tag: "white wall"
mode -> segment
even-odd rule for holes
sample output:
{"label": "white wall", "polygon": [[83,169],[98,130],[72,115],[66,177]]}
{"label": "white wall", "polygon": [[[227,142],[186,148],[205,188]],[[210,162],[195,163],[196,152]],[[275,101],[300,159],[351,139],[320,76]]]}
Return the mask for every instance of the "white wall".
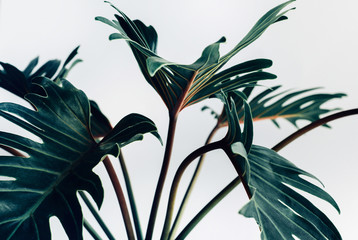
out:
{"label": "white wall", "polygon": [[[115,12],[109,5],[97,0],[10,0],[4,0],[0,5],[0,61],[8,62],[22,69],[36,56],[40,56],[41,63],[54,58],[64,60],[73,48],[80,44],[79,57],[85,60],[74,69],[69,78],[77,87],[84,90],[90,99],[95,99],[114,124],[127,114],[137,112],[146,115],[156,123],[164,140],[168,121],[165,107],[154,91],[144,80],[126,43],[119,41],[108,42],[108,35],[115,30],[93,20],[95,16],[112,17]],[[323,92],[343,92],[349,95],[344,99],[330,102],[326,107],[348,109],[358,106],[358,87],[356,73],[358,43],[358,17],[354,12],[358,4],[354,0],[334,1],[315,0],[311,1],[299,1],[292,4],[296,9],[288,14],[289,20],[274,25],[257,41],[232,60],[236,63],[253,58],[269,58],[275,61],[271,71],[279,76],[274,84],[282,84],[288,88],[300,89],[320,86],[324,87]],[[169,60],[182,63],[191,63],[199,57],[203,48],[223,36],[227,36],[227,42],[222,48],[223,54],[235,45],[264,13],[284,1],[270,0],[216,0],[208,1],[200,0],[166,1],[162,0],[144,1],[112,1],[133,20],[137,18],[155,27],[159,35],[158,54]],[[340,231],[344,239],[354,239],[356,235],[356,218],[358,214],[356,178],[358,137],[357,116],[331,123],[332,129],[320,128],[285,148],[281,153],[295,164],[312,173],[325,183],[326,190],[337,200],[342,212],[339,216],[332,207],[320,201],[316,201],[330,217]],[[164,148],[151,136],[147,136],[142,143],[135,143],[124,150],[142,218],[142,225],[146,224]],[[259,239],[258,229],[254,222],[236,214],[247,199],[241,187],[236,190],[192,232],[190,239]],[[173,175],[176,164],[197,147],[201,146],[214,123],[208,113],[201,113],[199,104],[184,111],[180,117],[173,155],[173,166],[168,173]],[[221,152],[209,155],[200,182],[200,186],[193,195],[193,210],[189,211],[187,219],[236,175]],[[272,123],[256,123],[255,143],[270,147],[296,129],[281,120],[281,130],[276,129]],[[104,177],[106,192],[105,204],[102,211],[114,233],[123,234],[124,230],[117,205],[108,180]],[[0,101],[10,101],[12,97],[1,90]],[[221,109],[217,101],[209,101],[204,103]],[[6,122],[0,121],[0,129],[6,129]],[[100,165],[96,170],[103,175],[104,171]],[[231,230],[242,237],[232,237]],[[55,239],[64,239],[60,232]],[[166,200],[165,194],[162,203]]]}

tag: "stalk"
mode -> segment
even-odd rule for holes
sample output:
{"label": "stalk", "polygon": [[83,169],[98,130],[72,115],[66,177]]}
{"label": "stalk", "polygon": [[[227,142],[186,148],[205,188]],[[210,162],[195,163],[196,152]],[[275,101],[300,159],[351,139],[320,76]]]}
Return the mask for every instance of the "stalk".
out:
{"label": "stalk", "polygon": [[277,152],[301,136],[317,127],[322,126],[322,125],[334,120],[345,117],[358,114],[358,108],[354,108],[356,109],[352,109],[336,113],[323,118],[315,121],[303,128],[298,130],[280,142],[271,149]]}
{"label": "stalk", "polygon": [[169,166],[173,145],[176,126],[177,120],[177,116],[170,116],[169,123],[168,132],[165,151],[163,162],[160,174],[155,193],[151,210],[148,225],[145,239],[148,240],[152,239],[153,232],[156,218],[160,200],[165,180]]}
{"label": "stalk", "polygon": [[124,195],[120,184],[117,176],[113,167],[113,166],[108,157],[106,157],[103,161],[104,164],[111,181],[115,191],[121,211],[127,234],[129,240],[135,240],[135,237],[129,214],[128,209]]}
{"label": "stalk", "polygon": [[[238,174],[241,181],[243,185],[247,195],[250,200],[252,198],[252,194],[250,190],[247,182],[245,181],[244,180],[243,173],[242,173],[240,168],[235,164],[234,163],[233,165],[235,169]],[[236,162],[235,161],[235,158],[230,149],[229,149],[226,145],[224,149],[223,149],[227,155],[230,159],[232,163]]]}
{"label": "stalk", "polygon": [[86,195],[83,191],[79,191],[79,194],[87,206],[89,210],[90,210],[92,214],[95,218],[98,223],[103,230],[106,235],[107,235],[108,239],[113,240],[115,240],[114,236],[112,234],[100,216],[92,204],[89,200]]}
{"label": "stalk", "polygon": [[239,177],[237,177],[221,191],[197,214],[189,223],[180,233],[176,239],[177,240],[182,240],[186,238],[187,236],[196,226],[216,205],[224,198],[241,182]]}
{"label": "stalk", "polygon": [[165,151],[162,166],[159,177],[154,197],[147,228],[145,240],[150,240],[152,239],[154,227],[161,196],[165,181],[169,166],[173,145],[176,126],[177,121],[179,113],[185,106],[185,101],[188,94],[191,86],[195,79],[198,73],[196,70],[193,74],[177,100],[173,109],[169,109],[169,121],[168,132]]}
{"label": "stalk", "polygon": [[102,240],[102,239],[94,229],[87,221],[85,218],[83,223],[84,227],[93,238],[93,239],[98,240]]}
{"label": "stalk", "polygon": [[[205,156],[206,156],[204,152],[200,157],[195,170],[193,174],[192,178],[188,186],[182,201],[178,210],[177,214],[170,231],[168,239],[171,239],[171,236],[175,234],[178,228],[183,214],[186,207],[191,194],[194,187],[198,178],[200,172],[202,168]],[[204,145],[208,145],[219,128],[219,125],[216,125],[211,132],[208,137]]]}
{"label": "stalk", "polygon": [[167,209],[166,215],[165,222],[161,238],[163,240],[168,239],[173,212],[175,201],[176,195],[180,181],[181,178],[189,164],[195,160],[195,159],[203,154],[216,149],[222,148],[222,143],[223,142],[219,141],[217,142],[211,143],[204,146],[196,150],[186,157],[180,165],[174,177],[170,192]]}
{"label": "stalk", "polygon": [[133,220],[137,237],[138,240],[142,240],[143,238],[142,234],[141,227],[137,210],[134,196],[129,176],[124,159],[124,158],[121,151],[119,156],[119,160],[123,174],[125,181],[127,192],[130,204]]}

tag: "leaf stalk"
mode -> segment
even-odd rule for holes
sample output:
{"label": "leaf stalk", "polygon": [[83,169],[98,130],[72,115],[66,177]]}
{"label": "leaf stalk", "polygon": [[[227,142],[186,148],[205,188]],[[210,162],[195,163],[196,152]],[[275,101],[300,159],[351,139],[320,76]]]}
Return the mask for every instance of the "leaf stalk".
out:
{"label": "leaf stalk", "polygon": [[271,149],[277,152],[279,151],[292,142],[306,133],[316,128],[334,120],[353,115],[357,115],[358,113],[358,108],[354,108],[356,109],[352,109],[343,111],[330,115],[311,123],[308,125],[298,130],[283,140],[273,147]]}

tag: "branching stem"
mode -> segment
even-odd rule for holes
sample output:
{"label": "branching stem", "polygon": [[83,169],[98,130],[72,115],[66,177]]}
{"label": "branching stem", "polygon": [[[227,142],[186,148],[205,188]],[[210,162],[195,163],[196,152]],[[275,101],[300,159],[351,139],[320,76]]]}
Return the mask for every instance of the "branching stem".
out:
{"label": "branching stem", "polygon": [[198,157],[210,151],[217,149],[222,148],[223,144],[221,141],[217,141],[219,142],[210,143],[196,150],[186,157],[180,165],[174,177],[169,196],[168,205],[166,214],[165,223],[162,234],[161,239],[164,240],[168,238],[173,212],[176,195],[180,180],[185,170],[189,165],[192,162]]}
{"label": "branching stem", "polygon": [[215,206],[223,199],[241,182],[239,177],[237,177],[221,191],[203,208],[188,224],[181,232],[177,237],[176,240],[182,240],[186,238],[186,237],[195,227]]}
{"label": "branching stem", "polygon": [[[205,153],[200,156],[200,157],[194,172],[191,180],[188,186],[182,201],[178,210],[177,214],[170,231],[168,239],[171,239],[171,236],[174,236],[176,232],[183,214],[186,207],[192,191],[195,185],[202,167],[203,165],[204,159],[206,155],[205,154]],[[216,125],[211,132],[208,137],[205,143],[205,145],[207,145],[211,142],[213,137],[219,128],[219,125]]]}

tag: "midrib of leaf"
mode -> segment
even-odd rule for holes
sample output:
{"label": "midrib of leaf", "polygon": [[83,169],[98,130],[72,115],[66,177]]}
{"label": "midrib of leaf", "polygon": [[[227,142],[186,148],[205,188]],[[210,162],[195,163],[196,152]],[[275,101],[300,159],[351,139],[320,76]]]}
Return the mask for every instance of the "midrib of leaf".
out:
{"label": "midrib of leaf", "polygon": [[[74,138],[70,135],[65,134],[62,132],[65,136],[74,140],[80,144],[85,145],[89,147],[86,152],[82,152],[78,158],[73,161],[69,161],[70,165],[61,172],[57,172],[57,180],[52,183],[43,193],[42,195],[31,208],[20,217],[5,222],[12,222],[21,219],[21,220],[12,233],[9,237],[11,238],[16,232],[17,230],[26,219],[30,218],[37,209],[50,194],[54,191],[58,192],[62,196],[61,192],[56,190],[56,188],[72,171],[74,169],[80,164],[82,159],[95,148],[99,145],[93,142],[88,138],[79,132],[64,120],[61,116],[56,113],[46,104],[43,105],[47,110],[51,112],[63,123],[75,132],[81,137],[88,143],[92,145],[91,146],[80,141],[76,138]],[[83,127],[87,131],[88,129],[82,121],[78,118],[76,113],[71,109],[57,92],[54,88],[53,91],[57,95],[61,102],[72,115]],[[52,138],[49,138],[41,133],[41,135],[75,152],[80,152],[57,141]],[[77,102],[80,107],[81,113],[85,116],[82,106],[76,95]],[[54,128],[50,125],[46,124],[42,121],[38,121],[45,125],[49,127],[58,133],[58,129]],[[50,155],[45,153],[45,155],[58,159],[63,159],[56,156]],[[41,152],[35,149],[31,149],[37,152]],[[64,199],[67,204],[67,201],[64,197]]]}
{"label": "midrib of leaf", "polygon": [[[21,216],[17,218],[2,222],[3,223],[16,221],[20,219],[21,220],[12,233],[9,237],[10,238],[15,234],[17,229],[20,227],[23,222],[31,216],[33,216],[33,214],[43,201],[48,196],[54,191],[57,191],[61,196],[62,194],[61,192],[56,190],[56,186],[57,186],[68,176],[72,169],[74,169],[79,165],[84,156],[91,152],[90,150],[81,155],[79,158],[74,161],[73,160],[73,164],[70,164],[68,168],[61,172],[60,172],[59,176],[55,182],[49,187],[44,192],[38,201],[36,201],[36,202],[32,208],[31,208]],[[68,201],[64,197],[65,201],[66,203]]]}

